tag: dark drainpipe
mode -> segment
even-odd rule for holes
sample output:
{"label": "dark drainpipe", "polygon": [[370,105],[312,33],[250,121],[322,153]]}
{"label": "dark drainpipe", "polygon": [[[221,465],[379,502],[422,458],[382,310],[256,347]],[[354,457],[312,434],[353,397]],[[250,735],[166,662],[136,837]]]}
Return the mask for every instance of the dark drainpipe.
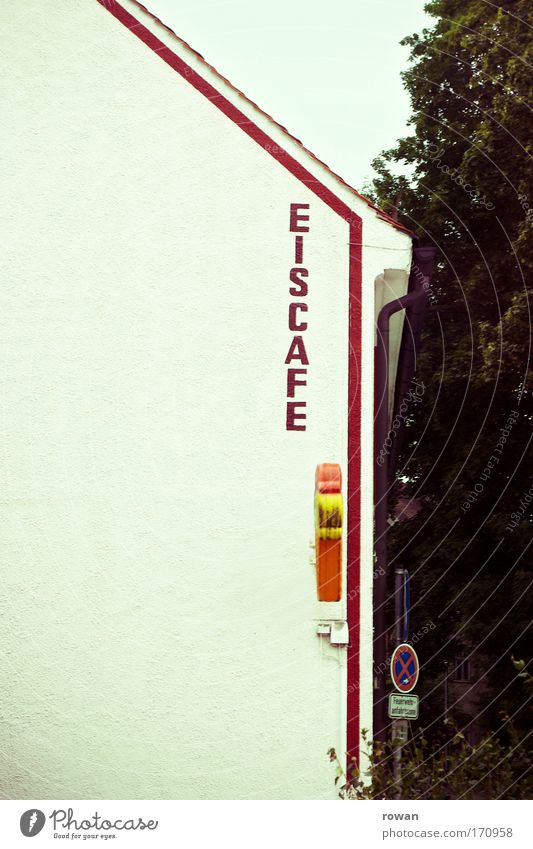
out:
{"label": "dark drainpipe", "polygon": [[[422,299],[406,310],[397,370],[394,398],[394,407],[390,418],[393,423],[399,414],[399,424],[390,435],[392,440],[392,445],[389,457],[388,471],[389,487],[394,481],[399,459],[399,454],[402,446],[406,420],[405,415],[400,415],[402,404],[410,397],[409,392],[413,390],[412,383],[416,370],[417,359],[420,347],[420,339],[425,316],[427,299]],[[432,268],[422,270],[417,265],[410,277],[409,293],[414,288],[412,284],[413,278],[431,275]]]}
{"label": "dark drainpipe", "polygon": [[[389,463],[387,454],[379,454],[388,436],[390,426],[388,404],[389,323],[392,315],[402,310],[414,310],[416,315],[422,315],[430,284],[436,249],[432,247],[414,247],[408,294],[385,305],[380,311],[377,322],[376,389],[377,407],[375,417],[375,531],[376,577],[374,587],[374,664],[375,674],[374,705],[374,740],[386,741],[388,721],[387,712],[388,672],[386,668],[387,650],[387,633],[386,610],[388,575],[387,548],[389,477]],[[404,385],[406,375],[399,374],[396,386]],[[403,369],[410,368],[409,359],[403,357]]]}

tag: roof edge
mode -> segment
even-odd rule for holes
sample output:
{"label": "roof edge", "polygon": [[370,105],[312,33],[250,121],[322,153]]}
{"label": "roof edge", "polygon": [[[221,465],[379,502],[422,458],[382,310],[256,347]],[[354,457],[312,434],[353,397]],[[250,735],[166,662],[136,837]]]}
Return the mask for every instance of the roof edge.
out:
{"label": "roof edge", "polygon": [[[366,204],[368,208],[375,212],[376,217],[403,234],[416,238],[416,234],[379,208],[368,198],[359,192],[322,161],[285,127],[277,121],[239,89],[213,66],[197,51],[192,47],[139,0],[129,0],[129,4],[139,9],[154,22],[160,26],[183,48],[192,54],[211,73],[233,92],[242,101],[249,107],[263,117],[266,121],[298,147],[301,151],[315,163],[324,168],[331,177],[356,198]],[[114,6],[127,10],[119,0],[99,0],[97,1],[111,12]]]}

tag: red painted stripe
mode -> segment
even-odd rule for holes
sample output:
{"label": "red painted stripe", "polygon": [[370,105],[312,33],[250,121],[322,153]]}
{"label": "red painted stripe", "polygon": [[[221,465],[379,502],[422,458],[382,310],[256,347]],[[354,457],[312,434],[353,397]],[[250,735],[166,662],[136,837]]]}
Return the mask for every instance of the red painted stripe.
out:
{"label": "red painted stripe", "polygon": [[348,622],[351,638],[348,660],[348,704],[347,745],[349,756],[359,758],[359,681],[360,595],[359,591],[360,569],[359,557],[360,523],[360,382],[359,368],[361,345],[361,308],[362,286],[361,261],[362,226],[361,218],[302,165],[275,142],[243,113],[115,0],[96,0],[109,12],[234,123],[335,212],[349,224],[349,296],[348,463],[347,489],[348,501],[347,521],[348,603]]}
{"label": "red painted stripe", "polygon": [[[348,507],[347,540],[347,616],[350,635],[347,663],[347,745],[348,765],[353,757],[359,765],[360,713],[360,702],[362,695],[360,688],[360,521],[361,498],[360,478],[361,458],[360,448],[361,428],[361,410],[360,375],[362,324],[361,316],[362,270],[361,246],[362,240],[362,223],[360,219],[350,224],[349,305],[349,361],[348,384],[348,480],[347,485]],[[365,698],[373,699],[372,693]]]}

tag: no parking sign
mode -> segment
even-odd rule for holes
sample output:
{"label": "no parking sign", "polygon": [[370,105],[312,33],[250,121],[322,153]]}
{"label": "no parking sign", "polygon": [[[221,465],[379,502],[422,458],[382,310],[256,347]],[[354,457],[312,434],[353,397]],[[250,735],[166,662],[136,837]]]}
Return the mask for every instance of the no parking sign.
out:
{"label": "no parking sign", "polygon": [[417,655],[413,647],[405,643],[401,643],[394,651],[391,658],[390,672],[392,681],[396,689],[403,693],[407,693],[414,689],[418,680],[419,672],[419,663]]}

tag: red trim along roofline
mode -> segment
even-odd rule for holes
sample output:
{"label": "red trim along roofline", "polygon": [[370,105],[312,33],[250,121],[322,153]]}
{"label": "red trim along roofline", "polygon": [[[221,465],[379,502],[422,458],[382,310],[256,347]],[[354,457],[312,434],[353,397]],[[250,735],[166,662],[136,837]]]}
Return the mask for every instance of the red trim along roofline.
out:
{"label": "red trim along roofline", "polygon": [[[167,64],[177,72],[260,146],[349,224],[349,350],[348,383],[347,556],[347,614],[350,638],[347,662],[347,755],[359,761],[360,713],[360,591],[360,430],[361,408],[360,383],[362,270],[362,222],[360,217],[327,187],[321,183],[302,165],[276,143],[235,106],[115,0],[96,0]],[[393,222],[398,229],[405,229]],[[159,20],[149,13],[154,20]]]}
{"label": "red trim along roofline", "polygon": [[[285,127],[259,106],[225,77],[198,52],[193,48],[173,30],[138,0],[132,1],[183,46],[197,57],[203,65],[218,77],[224,84],[228,86],[247,104],[262,115],[270,123],[278,129],[293,142],[297,144],[306,155],[319,165],[327,170],[332,177],[375,212],[377,217],[401,232],[414,238],[415,233],[378,207],[368,198],[359,192],[311,151]],[[103,5],[110,9],[115,0],[97,0]]]}

